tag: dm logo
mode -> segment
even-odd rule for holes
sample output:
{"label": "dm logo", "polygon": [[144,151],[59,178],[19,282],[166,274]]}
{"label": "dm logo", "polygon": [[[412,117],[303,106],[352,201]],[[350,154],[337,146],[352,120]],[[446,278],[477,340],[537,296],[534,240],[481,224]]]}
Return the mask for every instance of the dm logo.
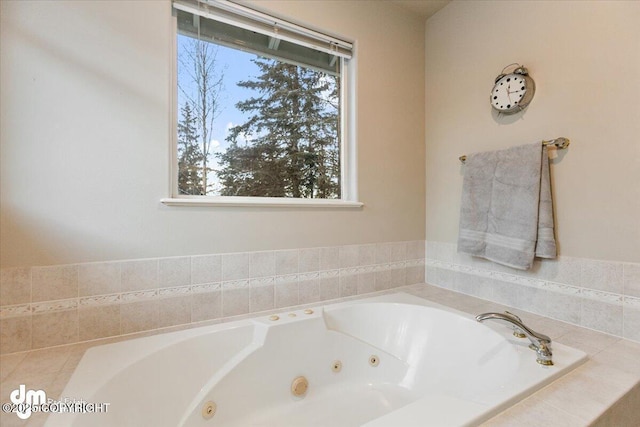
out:
{"label": "dm logo", "polygon": [[46,393],[42,390],[26,390],[25,384],[21,384],[18,389],[14,390],[10,393],[10,401],[15,404],[17,409],[16,414],[20,419],[28,419],[31,415],[33,406],[44,404],[47,402]]}

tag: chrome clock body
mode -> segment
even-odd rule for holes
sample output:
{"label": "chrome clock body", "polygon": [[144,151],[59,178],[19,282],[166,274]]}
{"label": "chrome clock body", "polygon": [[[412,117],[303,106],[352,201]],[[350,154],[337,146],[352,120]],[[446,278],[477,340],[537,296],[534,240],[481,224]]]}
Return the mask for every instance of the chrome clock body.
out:
{"label": "chrome clock body", "polygon": [[504,114],[511,114],[516,113],[524,109],[531,101],[535,92],[535,84],[532,78],[528,74],[526,68],[522,66],[518,66],[514,71],[508,74],[501,74],[495,79],[495,83],[491,91],[490,98],[491,106],[497,111]]}

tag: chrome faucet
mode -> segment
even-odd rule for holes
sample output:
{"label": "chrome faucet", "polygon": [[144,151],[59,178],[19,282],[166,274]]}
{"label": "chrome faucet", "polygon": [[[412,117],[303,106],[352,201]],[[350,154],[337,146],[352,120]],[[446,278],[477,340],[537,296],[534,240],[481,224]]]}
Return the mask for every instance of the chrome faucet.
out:
{"label": "chrome faucet", "polygon": [[537,362],[542,365],[553,365],[551,347],[551,339],[545,335],[534,331],[527,327],[518,316],[508,312],[502,313],[489,312],[478,315],[475,319],[479,322],[482,322],[486,320],[499,320],[507,322],[514,326],[514,335],[522,337],[522,334],[528,338],[531,342],[529,347],[535,351],[537,355]]}

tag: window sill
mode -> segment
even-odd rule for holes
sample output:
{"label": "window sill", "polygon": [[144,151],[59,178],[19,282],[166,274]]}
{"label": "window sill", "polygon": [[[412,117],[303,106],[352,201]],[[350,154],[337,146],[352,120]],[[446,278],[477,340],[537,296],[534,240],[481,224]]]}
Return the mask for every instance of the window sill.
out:
{"label": "window sill", "polygon": [[305,199],[283,198],[257,197],[233,197],[229,196],[219,197],[195,197],[169,198],[164,198],[159,201],[168,206],[214,207],[276,207],[317,208],[360,208],[365,205],[361,202],[329,199]]}

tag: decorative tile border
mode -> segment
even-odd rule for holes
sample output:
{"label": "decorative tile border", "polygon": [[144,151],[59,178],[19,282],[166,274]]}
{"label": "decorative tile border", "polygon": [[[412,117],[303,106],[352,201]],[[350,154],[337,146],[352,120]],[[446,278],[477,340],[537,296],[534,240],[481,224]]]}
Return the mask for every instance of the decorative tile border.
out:
{"label": "decorative tile border", "polygon": [[78,298],[74,299],[69,299],[53,301],[44,302],[44,303],[31,304],[31,310],[33,314],[47,313],[60,311],[64,311],[72,309],[76,309],[78,306]]}
{"label": "decorative tile border", "polygon": [[22,305],[7,306],[0,308],[0,319],[12,317],[25,316],[31,315],[32,311],[31,304],[20,304]]}
{"label": "decorative tile border", "polygon": [[489,270],[430,259],[425,259],[425,266],[443,269],[491,279],[503,282],[513,283],[522,286],[542,289],[557,293],[568,295],[577,296],[600,302],[617,305],[622,305],[637,306],[639,298],[603,291],[586,288],[560,283],[542,280],[508,273]]}
{"label": "decorative tile border", "polygon": [[[535,260],[533,269],[529,271],[514,270],[482,259],[456,253],[456,244],[428,241],[426,245],[425,274],[427,283],[548,317],[633,340],[638,340],[637,323],[640,316],[640,263],[606,261],[569,257],[560,257],[555,260]],[[481,279],[474,283],[473,277]]]}
{"label": "decorative tile border", "polygon": [[351,277],[366,273],[373,273],[403,269],[408,266],[415,267],[425,266],[424,260],[413,260],[409,263],[405,262],[398,262],[315,272],[263,277],[254,279],[238,280],[198,285],[193,285],[169,288],[160,288],[142,291],[120,293],[34,303],[0,307],[0,318],[23,316],[46,312],[62,311],[82,307],[90,307],[129,303],[153,300],[157,298],[166,298],[218,291],[225,289],[246,289],[252,286],[263,286],[302,282],[321,279],[345,277]]}
{"label": "decorative tile border", "polygon": [[[129,333],[174,325],[216,320],[224,321],[238,315],[248,315],[260,311],[365,294],[395,287],[424,282],[425,241],[409,241],[360,245],[162,258],[2,269],[0,319],[12,332],[1,337],[2,352],[7,353]],[[56,328],[53,322],[64,316],[66,334],[43,340],[42,331]]]}

